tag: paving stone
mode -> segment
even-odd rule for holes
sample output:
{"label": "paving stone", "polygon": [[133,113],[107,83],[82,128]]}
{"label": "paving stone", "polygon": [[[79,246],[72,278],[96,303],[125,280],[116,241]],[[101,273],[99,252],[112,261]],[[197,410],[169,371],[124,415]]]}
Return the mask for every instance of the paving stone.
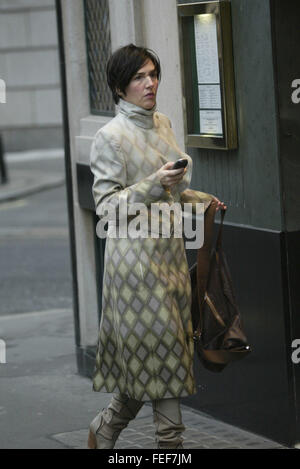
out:
{"label": "paving stone", "polygon": [[[199,412],[195,411],[191,412],[188,408],[182,405],[182,411],[183,421],[186,427],[184,435],[184,449],[261,449],[286,448],[275,442],[216,420]],[[152,418],[152,408],[146,404],[141,412],[135,420],[130,422],[127,428],[123,430],[116,444],[115,449],[156,449],[155,436],[155,427]],[[52,435],[52,438],[71,448],[78,449],[86,448],[88,430],[84,429],[71,432]]]}

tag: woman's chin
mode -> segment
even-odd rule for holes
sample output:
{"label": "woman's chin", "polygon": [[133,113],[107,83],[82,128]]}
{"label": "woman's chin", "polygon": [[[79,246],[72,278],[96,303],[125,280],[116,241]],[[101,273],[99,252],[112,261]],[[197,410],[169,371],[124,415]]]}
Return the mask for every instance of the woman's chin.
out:
{"label": "woman's chin", "polygon": [[156,100],[154,99],[150,101],[149,99],[149,102],[145,103],[143,107],[148,110],[150,110],[155,106],[156,102]]}

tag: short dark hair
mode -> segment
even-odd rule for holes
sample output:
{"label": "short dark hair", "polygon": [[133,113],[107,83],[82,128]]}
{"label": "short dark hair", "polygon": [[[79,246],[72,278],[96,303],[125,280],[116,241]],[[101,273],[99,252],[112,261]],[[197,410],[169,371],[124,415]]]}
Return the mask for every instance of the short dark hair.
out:
{"label": "short dark hair", "polygon": [[161,73],[160,61],[156,53],[150,49],[136,46],[132,43],[116,50],[109,59],[106,69],[108,85],[112,92],[114,101],[117,105],[118,104],[120,97],[117,92],[118,89],[125,94],[125,90],[132,78],[143,65],[149,60],[153,62],[158,79],[160,81]]}

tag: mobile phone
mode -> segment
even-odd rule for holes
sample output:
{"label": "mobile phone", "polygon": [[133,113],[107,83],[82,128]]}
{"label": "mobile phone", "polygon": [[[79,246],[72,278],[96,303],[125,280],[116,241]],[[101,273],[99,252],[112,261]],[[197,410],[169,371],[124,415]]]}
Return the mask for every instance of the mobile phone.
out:
{"label": "mobile phone", "polygon": [[183,158],[178,160],[174,163],[174,164],[172,168],[172,169],[176,169],[185,168],[187,166],[188,162],[189,161],[185,158]]}

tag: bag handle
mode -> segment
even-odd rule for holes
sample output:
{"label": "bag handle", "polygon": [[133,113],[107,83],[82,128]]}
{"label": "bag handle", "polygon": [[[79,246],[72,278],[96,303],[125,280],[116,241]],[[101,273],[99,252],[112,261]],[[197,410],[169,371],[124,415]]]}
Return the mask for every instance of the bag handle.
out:
{"label": "bag handle", "polygon": [[[214,223],[216,208],[216,203],[212,202],[206,210],[204,218],[204,242],[202,247],[198,249],[197,258],[197,292],[200,315],[197,329],[194,336],[199,338],[201,334],[202,324],[202,310],[206,292],[211,260],[212,242]],[[222,238],[223,222],[225,215],[225,210],[221,208],[221,222],[219,228],[216,244],[216,250],[220,249],[222,245]]]}
{"label": "bag handle", "polygon": [[226,211],[225,209],[221,209],[221,221],[220,223],[218,235],[216,243],[216,250],[220,249],[222,246],[222,239],[223,227],[223,223]]}

